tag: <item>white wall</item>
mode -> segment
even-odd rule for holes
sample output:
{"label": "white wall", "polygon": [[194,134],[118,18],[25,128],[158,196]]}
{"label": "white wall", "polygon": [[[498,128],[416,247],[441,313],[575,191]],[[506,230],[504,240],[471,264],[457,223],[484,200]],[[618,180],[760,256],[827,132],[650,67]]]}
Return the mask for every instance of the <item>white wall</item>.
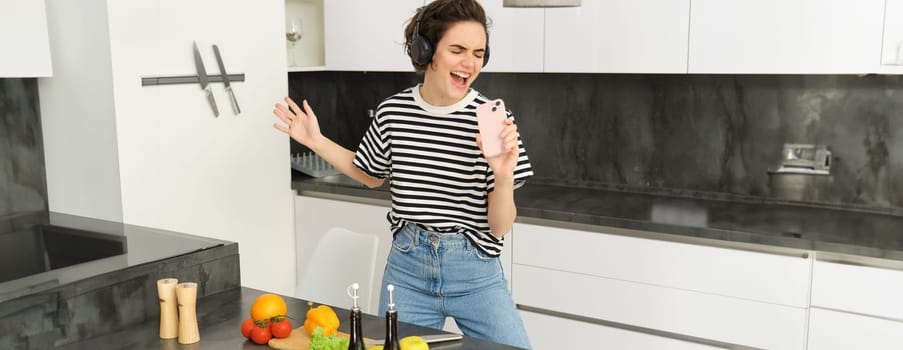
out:
{"label": "white wall", "polygon": [[[83,90],[106,89],[99,97],[77,94],[67,90],[41,91],[42,113],[50,129],[62,129],[85,122],[94,126],[70,135],[65,142],[60,137],[46,138],[47,149],[75,148],[89,153],[101,150],[89,140],[102,138],[116,156],[104,155],[90,158],[94,163],[66,162],[64,157],[47,158],[48,179],[54,177],[57,191],[48,190],[52,210],[79,215],[117,219],[129,224],[151,227],[238,242],[241,256],[242,285],[287,294],[294,292],[296,270],[294,264],[293,207],[287,137],[272,128],[272,107],[288,93],[284,41],[284,1],[199,0],[195,1],[159,0],[155,1],[108,1],[90,10],[69,12],[90,12],[92,16],[106,17],[108,38],[73,27],[60,35],[89,37],[108,43],[108,52],[95,54],[106,58],[108,62],[97,64],[98,78],[52,79]],[[211,84],[221,115],[215,119],[198,84],[141,87],[142,76],[195,75],[192,42],[198,43],[208,74],[219,74],[211,44],[219,45],[228,73],[245,73],[246,81],[232,84],[243,113],[234,115],[222,83]],[[93,200],[82,193],[95,191],[111,198],[118,189],[121,205],[92,209]],[[95,167],[111,167],[118,175],[118,181],[98,181]],[[113,118],[92,122],[95,102],[112,110]],[[69,7],[71,1],[51,0],[47,7]],[[86,107],[68,102],[86,98]],[[51,17],[52,21],[67,21],[62,14]],[[88,44],[67,51],[90,50]]]}
{"label": "white wall", "polygon": [[48,0],[47,5],[48,26],[55,76],[38,79],[49,209],[53,211],[114,221],[123,221],[118,154],[116,137],[109,35],[105,0],[86,0],[82,1]]}

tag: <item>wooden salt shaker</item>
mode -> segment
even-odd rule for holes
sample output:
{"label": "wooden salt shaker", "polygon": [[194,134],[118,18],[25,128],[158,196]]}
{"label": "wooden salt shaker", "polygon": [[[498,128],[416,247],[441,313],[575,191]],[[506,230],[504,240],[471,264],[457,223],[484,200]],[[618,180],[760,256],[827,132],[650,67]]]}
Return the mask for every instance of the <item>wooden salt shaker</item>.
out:
{"label": "wooden salt shaker", "polygon": [[178,301],[179,319],[179,327],[178,342],[181,344],[192,344],[200,341],[196,310],[197,284],[190,282],[186,282],[177,284],[176,292]]}
{"label": "wooden salt shaker", "polygon": [[179,320],[177,308],[177,299],[175,289],[179,279],[171,278],[165,278],[157,280],[157,286],[160,305],[160,339],[170,339],[178,337]]}

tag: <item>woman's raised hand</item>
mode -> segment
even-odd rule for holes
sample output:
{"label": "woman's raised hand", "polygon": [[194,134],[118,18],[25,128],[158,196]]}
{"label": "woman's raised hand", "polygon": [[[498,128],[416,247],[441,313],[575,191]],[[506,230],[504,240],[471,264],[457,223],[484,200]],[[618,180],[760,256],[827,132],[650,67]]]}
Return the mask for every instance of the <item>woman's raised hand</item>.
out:
{"label": "woman's raised hand", "polygon": [[285,97],[285,105],[277,103],[273,112],[287,127],[277,122],[273,124],[275,128],[287,134],[293,139],[303,145],[313,150],[313,144],[322,138],[317,118],[306,100],[303,101],[303,111],[291,98]]}

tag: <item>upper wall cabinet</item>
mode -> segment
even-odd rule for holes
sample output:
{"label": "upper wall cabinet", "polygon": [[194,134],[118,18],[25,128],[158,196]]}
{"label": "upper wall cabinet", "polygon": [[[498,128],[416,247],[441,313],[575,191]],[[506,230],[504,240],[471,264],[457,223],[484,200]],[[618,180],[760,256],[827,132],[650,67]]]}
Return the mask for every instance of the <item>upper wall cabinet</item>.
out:
{"label": "upper wall cabinet", "polygon": [[577,8],[549,8],[545,10],[544,71],[549,72],[647,73],[687,73],[687,47],[690,5],[688,0],[598,0],[582,2],[582,6]]}
{"label": "upper wall cabinet", "polygon": [[504,8],[501,0],[483,0],[482,4],[490,21],[489,32],[489,43],[491,54],[490,60],[485,67],[484,72],[543,72],[543,44],[544,8]]}
{"label": "upper wall cabinet", "polygon": [[326,69],[344,71],[414,71],[409,58],[404,51],[404,28],[417,9],[425,4],[423,0],[370,1],[366,0],[330,0],[324,2],[325,52]]}
{"label": "upper wall cabinet", "polygon": [[323,0],[285,0],[285,16],[286,60],[289,71],[323,70],[325,66],[324,19]]}
{"label": "upper wall cabinet", "polygon": [[0,5],[0,47],[4,48],[0,58],[0,77],[47,77],[52,76],[51,54],[48,33],[46,10],[44,0],[1,0]]}
{"label": "upper wall cabinet", "polygon": [[885,0],[802,0],[794,1],[772,0],[693,0],[691,16],[688,73],[744,73],[843,74],[878,72],[882,37]]}

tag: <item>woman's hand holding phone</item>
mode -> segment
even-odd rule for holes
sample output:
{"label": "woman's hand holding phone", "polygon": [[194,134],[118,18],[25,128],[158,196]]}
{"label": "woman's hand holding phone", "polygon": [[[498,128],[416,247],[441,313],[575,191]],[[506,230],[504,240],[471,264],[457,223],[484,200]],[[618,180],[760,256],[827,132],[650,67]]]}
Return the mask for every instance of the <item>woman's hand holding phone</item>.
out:
{"label": "woman's hand holding phone", "polygon": [[489,164],[496,176],[503,175],[513,176],[513,172],[519,155],[519,151],[517,143],[517,129],[511,120],[507,118],[506,109],[503,100],[498,99],[487,102],[477,107],[476,112],[479,131],[477,142]]}
{"label": "woman's hand holding phone", "polygon": [[477,121],[482,143],[481,149],[486,159],[494,157],[502,153],[503,144],[502,131],[505,126],[505,120],[507,119],[505,107],[502,100],[498,99],[484,103],[478,106],[476,110]]}

